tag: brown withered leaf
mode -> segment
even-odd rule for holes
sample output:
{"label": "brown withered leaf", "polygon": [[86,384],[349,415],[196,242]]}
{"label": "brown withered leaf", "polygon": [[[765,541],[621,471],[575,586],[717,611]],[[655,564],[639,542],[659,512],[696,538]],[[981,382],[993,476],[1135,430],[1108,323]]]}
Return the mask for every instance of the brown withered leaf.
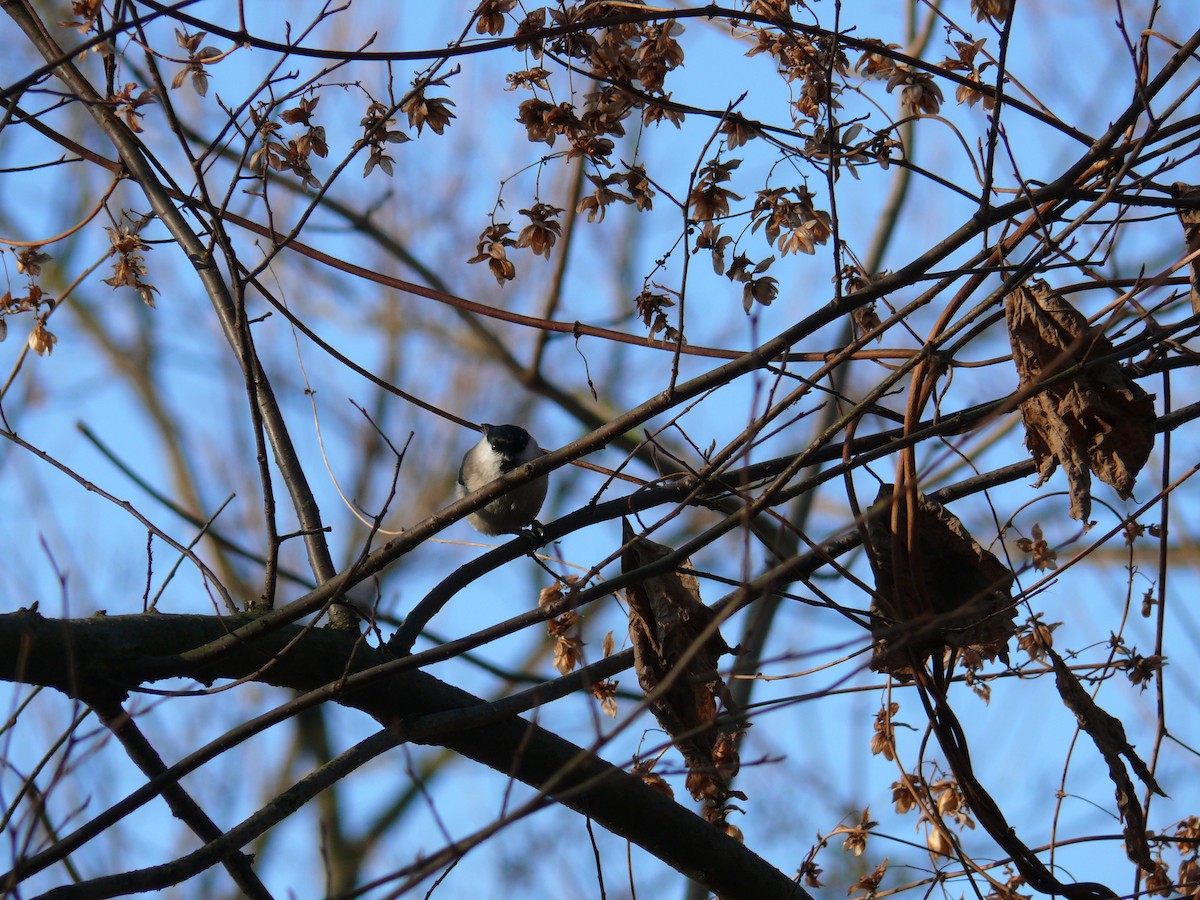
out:
{"label": "brown withered leaf", "polygon": [[[1039,486],[1049,478],[1057,465],[1062,465],[1068,476],[1071,517],[1086,522],[1091,512],[1091,473],[1114,488],[1122,499],[1130,499],[1136,478],[1153,448],[1155,416],[1152,396],[1124,374],[1116,362],[1090,368],[1033,395],[1019,404],[1026,430],[1026,444],[1039,468]],[[1013,290],[1005,300],[1005,313],[1021,390],[1025,389],[1087,359],[1109,355],[1113,350],[1111,343],[1076,310],[1042,280]]]}
{"label": "brown withered leaf", "polygon": [[[1183,182],[1176,182],[1171,187],[1173,197],[1182,204],[1177,208],[1177,213],[1184,230],[1186,250],[1189,254],[1196,253],[1200,248],[1200,186],[1189,185]],[[1200,257],[1190,262],[1190,302],[1193,313],[1200,313]]]}
{"label": "brown withered leaf", "polygon": [[1089,735],[1104,758],[1114,785],[1118,808],[1124,821],[1125,848],[1129,859],[1146,871],[1154,871],[1154,862],[1147,839],[1143,813],[1133,784],[1120,757],[1125,757],[1134,773],[1152,791],[1162,796],[1167,796],[1157,783],[1149,769],[1128,741],[1122,724],[1119,720],[1098,706],[1060,656],[1052,649],[1046,649],[1055,671],[1056,686],[1064,703],[1076,716],[1080,728]]}
{"label": "brown withered leaf", "polygon": [[876,597],[872,604],[873,670],[887,673],[906,681],[912,679],[912,664],[959,650],[978,661],[999,657],[1007,661],[1007,642],[1015,632],[1014,612],[1010,591],[1015,576],[990,552],[975,541],[959,520],[938,503],[918,492],[915,525],[916,546],[909,546],[908,509],[903,497],[897,499],[896,517],[897,529],[893,532],[892,485],[882,485],[867,524],[873,568],[877,577]]}
{"label": "brown withered leaf", "polygon": [[865,896],[869,897],[874,895],[888,867],[889,858],[885,858],[873,871],[860,877],[847,891],[848,894],[852,894],[859,890],[866,891]]}
{"label": "brown withered leaf", "polygon": [[635,756],[631,770],[631,774],[641,778],[644,783],[674,800],[674,791],[666,780],[661,776],[653,772],[653,768],[658,759],[642,760]]}
{"label": "brown withered leaf", "polygon": [[[695,800],[704,802],[707,809],[724,809],[728,798],[745,796],[729,787],[738,766],[737,753],[729,732],[746,727],[716,669],[719,656],[732,652],[713,624],[716,616],[703,602],[689,561],[678,567],[683,569],[651,575],[626,588],[629,605],[629,628],[639,686],[650,699],[650,708],[683,757],[688,768],[686,785]],[[628,573],[655,562],[672,552],[670,548],[639,537],[626,519],[623,523],[623,540],[628,545],[622,556],[622,571]],[[739,723],[731,728],[718,725],[717,697]],[[663,690],[659,689],[670,675],[671,683]]]}

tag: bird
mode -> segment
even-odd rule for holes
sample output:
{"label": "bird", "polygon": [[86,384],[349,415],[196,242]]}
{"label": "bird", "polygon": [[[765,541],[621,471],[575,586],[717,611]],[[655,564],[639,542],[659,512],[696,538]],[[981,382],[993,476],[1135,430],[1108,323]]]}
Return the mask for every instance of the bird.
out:
{"label": "bird", "polygon": [[[457,484],[457,495],[460,499],[543,455],[536,441],[524,427],[512,424],[500,425],[482,424],[483,437],[465,453],[459,470]],[[527,525],[536,533],[542,528],[536,519],[547,494],[548,475],[520,484],[482,508],[467,516],[467,521],[479,532],[492,536],[509,533],[520,533]]]}

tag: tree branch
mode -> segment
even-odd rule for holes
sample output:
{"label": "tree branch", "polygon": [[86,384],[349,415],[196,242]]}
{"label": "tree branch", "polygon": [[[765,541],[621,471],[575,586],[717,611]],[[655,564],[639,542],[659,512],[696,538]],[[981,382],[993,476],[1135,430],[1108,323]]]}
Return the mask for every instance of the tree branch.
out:
{"label": "tree branch", "polygon": [[[485,701],[420,671],[409,671],[336,695],[336,702],[360,710],[399,731],[404,740],[438,744],[538,789],[550,784],[549,796],[646,850],[674,868],[725,897],[809,898],[807,893],[776,868],[687,809],[590,752],[516,716],[506,715],[456,731],[448,730],[442,713],[488,707]],[[390,660],[385,651],[364,647],[350,631],[289,626],[243,643],[210,664],[189,666],[181,653],[224,635],[250,617],[143,615],[53,621],[29,610],[0,616],[0,679],[52,687],[69,695],[120,697],[152,678],[181,677],[203,681],[244,678],[303,692],[341,684],[346,676],[366,672]],[[182,660],[176,672],[146,671],[147,647]],[[37,856],[23,861],[0,880],[0,886],[11,887],[39,867]],[[185,774],[173,766],[149,784],[156,790]]]}

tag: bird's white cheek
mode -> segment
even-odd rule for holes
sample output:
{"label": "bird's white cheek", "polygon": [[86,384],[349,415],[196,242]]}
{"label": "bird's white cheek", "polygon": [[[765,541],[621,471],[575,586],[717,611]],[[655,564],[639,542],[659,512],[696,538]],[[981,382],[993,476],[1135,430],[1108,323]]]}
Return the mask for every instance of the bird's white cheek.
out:
{"label": "bird's white cheek", "polygon": [[501,460],[497,457],[493,456],[486,460],[486,464],[481,468],[485,481],[489,482],[497,479],[501,477],[505,474],[501,469]]}

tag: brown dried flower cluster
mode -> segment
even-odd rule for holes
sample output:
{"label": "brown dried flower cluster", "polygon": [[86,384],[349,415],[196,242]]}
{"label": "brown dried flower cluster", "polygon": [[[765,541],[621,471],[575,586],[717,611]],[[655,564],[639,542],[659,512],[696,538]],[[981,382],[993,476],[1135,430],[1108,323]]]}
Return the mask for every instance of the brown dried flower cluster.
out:
{"label": "brown dried flower cluster", "polygon": [[1013,0],[971,0],[970,7],[977,21],[983,21],[986,17],[1003,22],[1012,12]]}
{"label": "brown dried flower cluster", "polygon": [[896,62],[892,55],[892,51],[902,51],[901,45],[894,43],[886,43],[876,38],[868,38],[863,41],[870,49],[864,51],[855,65],[856,72],[864,78],[881,79],[886,79],[890,78],[896,66]]}
{"label": "brown dried flower cluster", "polygon": [[34,246],[15,251],[17,272],[30,278],[26,294],[13,297],[10,289],[0,295],[0,342],[8,336],[8,316],[29,312],[37,313],[33,327],[27,339],[27,346],[39,356],[51,354],[57,342],[57,338],[46,326],[46,321],[55,308],[55,300],[46,294],[36,279],[41,275],[43,265],[53,258],[42,250],[39,246]]}
{"label": "brown dried flower cluster", "polygon": [[843,88],[829,76],[842,77],[849,73],[849,62],[839,43],[828,37],[811,38],[792,32],[777,32],[758,28],[754,33],[756,44],[747,53],[748,57],[766,53],[775,61],[777,70],[789,84],[800,83],[798,94],[791,102],[794,119],[816,121],[823,117],[829,108],[837,109],[842,107],[836,98]]}
{"label": "brown dried flower cluster", "polygon": [[721,234],[721,226],[709,222],[704,224],[699,234],[697,235],[693,252],[697,253],[703,250],[708,250],[711,254],[714,272],[719,275],[726,273],[725,251],[728,246],[733,243],[733,237]]}
{"label": "brown dried flower cluster", "polygon": [[[957,56],[946,58],[939,66],[947,71],[960,72],[974,85],[982,85],[982,76],[985,70],[992,65],[991,61],[986,61],[977,67],[975,59],[986,42],[986,38],[973,41],[956,41],[952,43]],[[995,97],[990,93],[986,93],[971,86],[959,85],[956,90],[955,97],[957,103],[965,103],[970,107],[981,102],[984,110],[992,110],[995,105]]]}
{"label": "brown dried flower cluster", "polygon": [[147,90],[139,91],[137,83],[129,82],[118,92],[112,95],[109,100],[117,114],[133,132],[142,132],[143,128],[140,120],[144,117],[141,107],[155,102],[155,98],[151,91]]}
{"label": "brown dried flower cluster", "polygon": [[279,116],[284,123],[303,126],[305,130],[296,140],[299,151],[306,156],[310,153],[322,158],[328,156],[328,148],[324,126],[313,124],[314,111],[320,100],[318,96],[302,97],[296,106],[285,110]]}
{"label": "brown dried flower cluster", "polygon": [[[879,276],[866,273],[860,265],[851,264],[844,267],[840,273],[842,289],[845,294],[853,294],[867,288]],[[861,334],[878,328],[882,323],[874,302],[856,307],[851,315],[857,338]],[[882,340],[882,331],[874,337],[877,342]]]}
{"label": "brown dried flower cluster", "polygon": [[419,136],[425,124],[435,133],[441,135],[451,120],[457,116],[448,108],[455,105],[453,101],[446,98],[426,96],[426,90],[435,85],[444,86],[445,78],[433,82],[416,86],[401,104],[400,110],[407,115],[410,126],[416,127]]}
{"label": "brown dried flower cluster", "polygon": [[898,87],[902,88],[900,98],[902,107],[908,115],[917,115],[922,113],[937,114],[944,99],[940,88],[931,74],[903,65],[894,67],[887,83],[887,89],[890,94]]}
{"label": "brown dried flower cluster", "polygon": [[548,204],[539,202],[529,209],[521,209],[520,213],[530,219],[530,224],[523,228],[515,244],[516,248],[528,248],[534,253],[549,259],[551,250],[561,233],[561,224],[553,220],[564,210]]}
{"label": "brown dried flower cluster", "polygon": [[1031,530],[1031,537],[1027,538],[1023,537],[1016,542],[1019,549],[1031,556],[1031,563],[1036,571],[1057,570],[1056,553],[1045,539],[1040,524],[1035,524]]}
{"label": "brown dried flower cluster", "polygon": [[1200,817],[1193,815],[1181,820],[1174,833],[1176,851],[1183,857],[1178,867],[1177,886],[1184,897],[1195,900],[1200,897]]}
{"label": "brown dried flower cluster", "polygon": [[539,201],[531,207],[519,210],[529,221],[514,240],[510,223],[504,222],[495,222],[484,229],[477,243],[476,254],[467,261],[472,264],[486,261],[492,274],[500,285],[516,277],[516,266],[507,256],[507,248],[528,249],[538,255],[548,258],[552,249],[561,235],[561,224],[555,219],[562,213],[562,209]]}
{"label": "brown dried flower cluster", "polygon": [[634,51],[635,77],[645,91],[652,93],[661,92],[667,73],[682,65],[684,58],[684,52],[675,38],[684,32],[684,26],[676,21],[662,23],[652,23],[643,30],[640,42]]}
{"label": "brown dried flower cluster", "polygon": [[875,755],[883,755],[885,759],[891,761],[895,759],[895,737],[892,719],[899,709],[899,703],[891,702],[876,713],[870,745],[871,753]]}
{"label": "brown dried flower cluster", "polygon": [[605,217],[608,206],[615,202],[630,203],[630,198],[612,188],[622,180],[619,174],[615,173],[608,176],[601,176],[589,174],[585,176],[594,184],[594,190],[590,193],[583,196],[579,202],[576,209],[577,213],[586,213],[588,222],[601,222]]}
{"label": "brown dried flower cluster", "polygon": [[516,0],[483,0],[475,10],[476,18],[476,32],[480,34],[499,35],[503,32],[505,24],[505,17],[516,5]]}
{"label": "brown dried flower cluster", "polygon": [[866,898],[874,897],[887,870],[890,861],[886,858],[873,870],[862,876],[848,889],[847,893],[852,894],[858,891],[863,891]]}
{"label": "brown dried flower cluster", "polygon": [[584,643],[578,634],[579,618],[578,613],[568,612],[548,622],[548,634],[555,639],[553,663],[558,673],[565,675],[574,670],[581,662]]}
{"label": "brown dried flower cluster", "polygon": [[594,683],[591,689],[594,697],[599,701],[602,711],[611,718],[616,718],[618,711],[616,699],[617,682],[610,680],[605,680]]}
{"label": "brown dried flower cluster", "polygon": [[699,170],[697,179],[687,201],[693,221],[702,222],[729,215],[730,211],[729,201],[744,199],[740,196],[722,185],[730,180],[732,172],[740,166],[741,161],[736,159],[723,162],[715,157]]}
{"label": "brown dried flower cluster", "polygon": [[310,156],[326,157],[328,153],[324,127],[312,124],[313,111],[321,98],[315,96],[300,99],[297,106],[284,110],[279,116],[284,123],[303,126],[303,131],[295,137],[284,140],[280,136],[282,125],[267,118],[258,110],[251,108],[251,117],[263,146],[250,158],[250,168],[257,172],[263,172],[267,169],[278,171],[289,171],[297,176],[305,187],[316,189],[321,186],[311,167]]}
{"label": "brown dried flower cluster", "polygon": [[75,27],[83,34],[89,34],[97,28],[97,19],[103,9],[102,0],[71,0],[71,10],[74,20],[59,22],[60,27]]}
{"label": "brown dried flower cluster", "polygon": [[112,253],[117,259],[113,264],[113,275],[103,281],[114,288],[125,286],[133,288],[139,295],[144,303],[151,307],[155,306],[153,295],[158,289],[142,279],[147,273],[143,253],[151,248],[144,242],[136,230],[127,226],[117,228],[107,227]]}
{"label": "brown dried flower cluster", "polygon": [[879,823],[871,819],[869,807],[865,807],[860,814],[859,821],[854,825],[839,824],[827,837],[833,837],[840,834],[846,834],[842,847],[845,852],[851,853],[855,856],[860,856],[866,849],[871,830]]}
{"label": "brown dried flower cluster", "polygon": [[[576,612],[568,610],[547,621],[547,633],[554,640],[553,663],[559,674],[566,675],[581,664],[585,644],[581,636],[582,619]],[[542,609],[562,603],[565,590],[572,591],[579,587],[580,579],[576,576],[566,576],[559,581],[541,590],[538,599],[538,608]],[[615,716],[615,683],[600,682],[592,688],[595,695],[607,713],[610,705]],[[606,656],[611,651],[606,637]]]}
{"label": "brown dried flower cluster", "polygon": [[37,355],[42,356],[52,353],[58,339],[55,335],[46,328],[46,316],[42,315],[36,319],[34,327],[29,336],[27,342],[29,349],[33,350]]}
{"label": "brown dried flower cluster", "polygon": [[211,46],[200,47],[201,43],[208,34],[203,31],[191,34],[185,29],[175,29],[176,40],[179,47],[187,52],[187,61],[184,67],[177,72],[172,82],[172,89],[178,89],[190,75],[193,89],[201,96],[206,96],[208,88],[208,75],[205,67],[213,64],[223,58],[222,52]]}
{"label": "brown dried flower cluster", "polygon": [[652,770],[658,759],[641,759],[635,756],[631,768],[631,774],[639,778],[647,785],[674,800],[674,792],[667,780]]}
{"label": "brown dried flower cluster", "polygon": [[744,145],[762,133],[760,125],[736,113],[729,113],[722,120],[718,130],[725,138],[726,147],[732,150]]}
{"label": "brown dried flower cluster", "polygon": [[1159,676],[1168,659],[1164,656],[1159,654],[1143,655],[1133,650],[1121,648],[1123,652],[1128,653],[1129,659],[1124,662],[1125,673],[1131,684],[1140,686],[1143,691],[1147,689],[1157,675]]}
{"label": "brown dried flower cluster", "polygon": [[41,251],[39,246],[25,248],[16,253],[16,265],[18,273],[28,276],[32,279],[41,275],[43,265],[52,259],[52,256]]}
{"label": "brown dried flower cluster", "polygon": [[410,137],[402,131],[392,127],[397,121],[391,117],[389,109],[381,103],[372,101],[360,122],[364,132],[363,140],[369,149],[368,159],[364,166],[363,175],[364,179],[377,166],[388,175],[393,175],[394,160],[386,151],[386,144],[397,144],[409,141]]}
{"label": "brown dried flower cluster", "polygon": [[831,236],[831,221],[828,213],[815,207],[813,194],[805,187],[778,188],[759,191],[751,215],[753,233],[763,226],[768,244],[775,246],[783,256],[797,252],[812,255],[817,245],[825,244]]}
{"label": "brown dried flower cluster", "polygon": [[[540,96],[521,102],[517,120],[525,126],[530,140],[553,146],[560,135],[572,145],[566,155],[585,158],[597,165],[609,165],[609,157],[615,146],[613,138],[625,135],[624,121],[639,107],[647,124],[665,119],[678,123],[679,115],[662,92],[667,75],[683,63],[684,53],[677,39],[684,29],[678,21],[604,24],[620,13],[607,4],[590,1],[550,10],[550,25],[574,29],[547,41],[531,36],[547,26],[547,8],[534,9],[517,27],[518,48],[541,60],[546,50],[586,63],[604,87],[585,95],[582,105]],[[540,67],[508,75],[509,86],[550,93],[549,70]],[[640,0],[634,0],[621,6],[641,5]],[[660,95],[665,108],[656,108]]]}
{"label": "brown dried flower cluster", "polygon": [[490,270],[500,285],[515,278],[516,271],[515,266],[507,257],[507,248],[515,246],[516,240],[510,236],[513,231],[508,223],[495,223],[485,228],[478,241],[476,254],[467,261],[470,263],[487,262]]}
{"label": "brown dried flower cluster", "polygon": [[1047,624],[1041,621],[1042,613],[1036,613],[1025,622],[1018,630],[1018,645],[1020,649],[1026,652],[1032,661],[1045,661],[1048,653],[1053,647],[1053,632],[1061,626],[1061,621]]}
{"label": "brown dried flower cluster", "polygon": [[676,304],[666,293],[645,288],[638,295],[635,299],[635,306],[638,314],[649,329],[649,337],[653,339],[659,332],[663,333],[663,338],[668,341],[676,341],[680,339],[680,334],[677,329],[670,325],[665,311]]}

